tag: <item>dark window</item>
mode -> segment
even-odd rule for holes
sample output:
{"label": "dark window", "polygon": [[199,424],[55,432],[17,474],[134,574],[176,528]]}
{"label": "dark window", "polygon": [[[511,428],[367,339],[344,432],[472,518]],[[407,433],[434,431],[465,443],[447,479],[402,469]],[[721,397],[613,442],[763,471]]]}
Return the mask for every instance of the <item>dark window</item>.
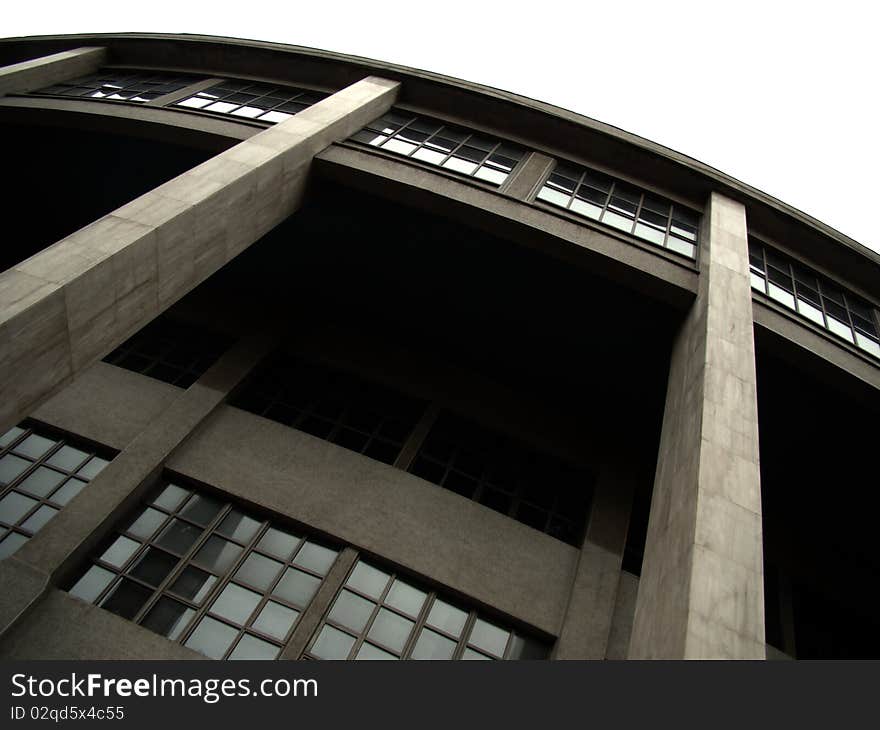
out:
{"label": "dark window", "polygon": [[106,362],[185,388],[190,386],[212,365],[229,346],[233,340],[227,336],[205,331],[197,327],[173,321],[166,317],[160,317],[146,326],[105,358]]}
{"label": "dark window", "polygon": [[533,451],[524,445],[450,414],[441,414],[422,446],[410,469],[412,473],[575,546],[580,546],[591,502],[593,477],[585,470],[573,467],[551,457]]}
{"label": "dark window", "polygon": [[699,214],[684,207],[640,190],[595,171],[567,163],[558,163],[537,194],[537,200],[561,207],[687,257],[695,259],[698,239]]}
{"label": "dark window", "polygon": [[486,136],[473,131],[399,111],[392,111],[369,124],[350,139],[354,141],[405,156],[496,185],[501,185],[525,154],[521,148],[498,139]]}
{"label": "dark window", "polygon": [[12,428],[0,438],[0,560],[16,551],[47,523],[101,471],[114,456],[108,449],[101,449],[100,454],[92,447],[67,437],[57,435],[44,428],[21,425]]}
{"label": "dark window", "polygon": [[274,659],[280,654],[294,627],[336,559],[338,551],[225,501],[170,482],[161,487],[108,539],[70,589],[71,594],[142,625],[159,634],[216,659]]}
{"label": "dark window", "polygon": [[468,660],[545,659],[548,653],[547,646],[429,589],[420,587],[408,579],[359,559],[308,645],[306,657],[316,659],[397,660],[404,659],[439,660],[462,659]]}
{"label": "dark window", "polygon": [[213,86],[199,91],[190,97],[174,102],[173,106],[271,123],[277,123],[285,120],[328,96],[324,93],[287,86],[277,86],[247,81],[225,80]]}
{"label": "dark window", "polygon": [[350,374],[302,361],[280,352],[255,372],[232,401],[233,405],[293,427],[389,464],[394,463],[402,447],[424,410],[425,404],[375,383],[368,382]]}
{"label": "dark window", "polygon": [[755,239],[749,239],[749,252],[751,284],[752,288],[824,328],[876,358],[880,358],[880,339],[875,321],[875,312],[872,306],[863,300],[783,254],[768,247]]}
{"label": "dark window", "polygon": [[99,72],[31,92],[35,95],[44,95],[81,98],[90,100],[117,101],[144,103],[181,89],[198,81],[198,77],[178,74],[114,69],[103,69]]}

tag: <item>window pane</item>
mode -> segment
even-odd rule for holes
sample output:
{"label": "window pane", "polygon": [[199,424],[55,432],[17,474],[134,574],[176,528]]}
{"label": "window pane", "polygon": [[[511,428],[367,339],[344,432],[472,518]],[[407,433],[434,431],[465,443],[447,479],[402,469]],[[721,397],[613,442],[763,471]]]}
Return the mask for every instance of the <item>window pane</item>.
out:
{"label": "window pane", "polygon": [[145,540],[150,538],[166,518],[165,514],[157,510],[150,508],[146,508],[128,527],[126,531]]}
{"label": "window pane", "polygon": [[43,456],[47,451],[56,445],[56,441],[32,433],[15,447],[15,451],[36,460]]}
{"label": "window pane", "polygon": [[179,554],[185,553],[196,541],[202,533],[202,529],[178,519],[174,519],[170,523],[161,533],[157,540],[159,545]]}
{"label": "window pane", "polygon": [[467,613],[439,599],[435,599],[428,616],[427,622],[428,624],[454,635],[458,636],[463,628],[467,619]]}
{"label": "window pane", "polygon": [[18,550],[21,546],[27,542],[29,538],[18,533],[13,532],[8,534],[0,543],[0,560],[4,559]]}
{"label": "window pane", "polygon": [[276,658],[280,652],[280,647],[253,636],[245,634],[238,643],[228,658],[232,660],[272,660]]}
{"label": "window pane", "polygon": [[13,481],[25,471],[33,463],[11,454],[7,454],[0,459],[0,484],[7,484]]}
{"label": "window pane", "polygon": [[355,657],[356,660],[398,660],[398,656],[382,650],[368,642],[364,642],[358,651]]}
{"label": "window pane", "polygon": [[426,597],[425,593],[409,585],[398,579],[395,579],[384,602],[412,616],[417,616],[423,605]]}
{"label": "window pane", "polygon": [[299,615],[299,612],[269,600],[263,608],[253,623],[253,628],[283,641]]}
{"label": "window pane", "polygon": [[426,628],[422,630],[418,640],[411,654],[411,659],[428,660],[450,660],[456,647],[456,643],[445,637]]}
{"label": "window pane", "polygon": [[168,575],[179,561],[177,557],[153,547],[149,547],[136,561],[128,573],[153,586],[158,586]]}
{"label": "window pane", "polygon": [[256,553],[251,553],[246,559],[236,573],[236,577],[249,584],[262,590],[267,590],[274,581],[282,567],[282,563],[271,559]]}
{"label": "window pane", "polygon": [[217,573],[227,572],[239,555],[242,548],[235,544],[222,538],[212,535],[196,554],[194,561]]}
{"label": "window pane", "polygon": [[388,610],[383,608],[379,612],[369,632],[368,637],[396,651],[402,650],[414,625],[412,621],[406,619]]}
{"label": "window pane", "polygon": [[348,579],[346,584],[357,589],[366,595],[378,599],[381,595],[390,577],[388,574],[370,566],[363,562],[359,562]]}
{"label": "window pane", "polygon": [[230,626],[215,619],[205,616],[184,644],[186,646],[215,659],[221,659],[239,632]]}
{"label": "window pane", "polygon": [[154,504],[164,509],[171,511],[175,510],[189,492],[176,485],[168,485],[162,491],[153,501]]}
{"label": "window pane", "polygon": [[337,552],[328,548],[310,542],[306,542],[300,550],[293,563],[313,571],[321,575],[325,575],[332,565],[336,558]]}
{"label": "window pane", "polygon": [[51,469],[41,466],[28,476],[18,487],[18,488],[38,496],[47,497],[66,477],[61,473]]}
{"label": "window pane", "polygon": [[101,604],[104,609],[130,620],[137,614],[152,594],[152,590],[129,580],[121,579]]}
{"label": "window pane", "polygon": [[50,465],[59,467],[68,471],[73,471],[88,457],[87,453],[68,445],[64,445],[48,459],[46,463]]}
{"label": "window pane", "polygon": [[273,591],[274,595],[278,596],[302,608],[306,606],[313,596],[320,583],[320,579],[295,569],[289,567],[284,576]]}
{"label": "window pane", "polygon": [[321,631],[310,651],[314,655],[323,659],[346,659],[355,641],[353,637],[333,627],[325,625]]}
{"label": "window pane", "polygon": [[191,608],[169,598],[163,597],[149,612],[141,624],[145,627],[165,637],[176,640],[184,630],[195,613]]}
{"label": "window pane", "polygon": [[214,519],[223,506],[215,500],[201,495],[193,495],[180,512],[181,515],[194,522],[201,525],[206,525]]}
{"label": "window pane", "polygon": [[211,612],[238,624],[244,625],[260,601],[260,595],[230,582],[223,590],[210,607]]}
{"label": "window pane", "polygon": [[245,515],[237,510],[233,509],[224,519],[217,531],[221,534],[241,542],[248,543],[253,537],[259,528],[261,523]]}
{"label": "window pane", "polygon": [[477,619],[471,632],[469,639],[469,643],[480,649],[485,650],[498,656],[502,656],[504,652],[510,632],[502,629],[481,619]]}
{"label": "window pane", "polygon": [[98,566],[92,566],[77,582],[70,590],[69,594],[88,602],[93,602],[114,578],[114,574],[107,570]]}
{"label": "window pane", "polygon": [[195,603],[199,603],[203,600],[217,580],[215,576],[191,566],[187,566],[180,575],[173,583],[171,588],[174,592],[183,597],[191,600]]}
{"label": "window pane", "polygon": [[35,500],[15,492],[9,492],[0,502],[0,521],[9,525],[16,525],[20,519],[39,503]]}
{"label": "window pane", "polygon": [[120,569],[136,551],[140,547],[140,543],[123,536],[119,536],[101,556],[101,560]]}
{"label": "window pane", "polygon": [[270,527],[258,543],[258,547],[266,552],[277,556],[285,560],[289,559],[294,550],[299,543],[300,539],[292,534]]}
{"label": "window pane", "polygon": [[106,460],[96,456],[93,457],[84,465],[78,470],[77,474],[86,479],[91,479],[95,477],[106,467],[109,462]]}
{"label": "window pane", "polygon": [[347,590],[343,590],[337,598],[329,615],[329,619],[357,632],[361,632],[365,627],[375,607],[375,604]]}

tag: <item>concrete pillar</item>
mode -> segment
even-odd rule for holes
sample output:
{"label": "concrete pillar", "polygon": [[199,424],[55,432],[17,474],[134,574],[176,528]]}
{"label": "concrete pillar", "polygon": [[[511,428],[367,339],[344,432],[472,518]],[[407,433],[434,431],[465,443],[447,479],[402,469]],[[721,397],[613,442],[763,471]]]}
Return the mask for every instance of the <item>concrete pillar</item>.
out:
{"label": "concrete pillar", "polygon": [[634,484],[624,468],[616,464],[612,468],[606,469],[598,478],[585,540],[577,564],[568,605],[554,653],[553,659],[605,659],[621,573],[622,558],[625,546],[634,489]]}
{"label": "concrete pillar", "polygon": [[0,96],[13,93],[24,93],[53,85],[71,79],[86,75],[98,70],[106,61],[107,54],[105,48],[83,47],[30,60],[0,68]]}
{"label": "concrete pillar", "polygon": [[110,351],[298,209],[312,157],[333,142],[345,138],[391,107],[400,84],[371,76],[340,91],[287,120],[252,137],[140,197],[14,267],[0,274],[0,432],[16,423],[84,369]]}
{"label": "concrete pillar", "polygon": [[555,162],[553,158],[538,152],[530,152],[506,182],[501,186],[500,191],[519,200],[528,201],[537,191]]}
{"label": "concrete pillar", "polygon": [[629,658],[726,658],[761,659],[765,657],[761,509],[754,344],[745,211],[742,205],[713,192],[704,217],[700,257],[701,274],[698,295],[673,344],[665,408],[644,559],[629,653]]}

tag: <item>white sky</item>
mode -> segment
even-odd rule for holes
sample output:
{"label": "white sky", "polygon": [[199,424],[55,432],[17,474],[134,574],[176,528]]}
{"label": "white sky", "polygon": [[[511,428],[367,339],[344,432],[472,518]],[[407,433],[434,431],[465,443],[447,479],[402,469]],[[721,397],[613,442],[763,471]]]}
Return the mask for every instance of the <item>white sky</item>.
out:
{"label": "white sky", "polygon": [[53,2],[6,2],[0,22],[0,36],[93,32],[185,32],[267,40],[319,48],[398,63],[490,85],[561,106],[653,140],[713,166],[808,213],[880,253],[874,210],[877,167],[878,19],[869,0],[695,2],[690,0],[593,2],[442,0],[395,2],[388,0],[318,0],[275,2],[192,2],[185,0],[73,0]]}

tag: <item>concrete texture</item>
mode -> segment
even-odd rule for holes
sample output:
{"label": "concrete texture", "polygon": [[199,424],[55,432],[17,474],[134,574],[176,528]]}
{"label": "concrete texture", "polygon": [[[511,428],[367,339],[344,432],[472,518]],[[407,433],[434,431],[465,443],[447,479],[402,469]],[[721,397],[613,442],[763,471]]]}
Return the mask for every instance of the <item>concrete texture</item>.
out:
{"label": "concrete texture", "polygon": [[703,222],[700,291],[674,342],[645,554],[629,654],[630,658],[764,658],[764,621],[761,508],[754,345],[745,212],[740,204],[713,193]]}
{"label": "concrete texture", "polygon": [[10,427],[42,402],[291,214],[299,205],[313,155],[335,140],[343,139],[386,110],[395,101],[397,83],[369,77],[331,96],[287,120],[258,134],[146,194],[0,275],[0,380],[3,384],[0,400],[0,430]]}
{"label": "concrete texture", "polygon": [[172,403],[183,392],[180,388],[101,361],[88,368],[69,386],[43,404],[31,416],[37,420],[121,451]]}
{"label": "concrete texture", "polygon": [[97,70],[105,63],[107,56],[106,48],[100,47],[83,47],[41,57],[0,68],[0,96],[13,93],[24,93],[53,85],[60,82],[89,74]]}
{"label": "concrete texture", "polygon": [[639,585],[639,578],[627,572],[620,572],[615,605],[607,645],[605,658],[609,660],[623,660],[627,659]]}
{"label": "concrete texture", "polygon": [[328,442],[236,408],[223,406],[166,462],[169,469],[217,487],[232,496],[286,516],[395,563],[555,636],[563,618],[579,552],[574,548],[496,512],[411,475]]}
{"label": "concrete texture", "polygon": [[0,638],[0,659],[9,660],[203,660],[207,657],[98,607],[88,604],[57,589],[51,589],[40,603],[16,627],[15,631],[7,633]]}
{"label": "concrete texture", "polygon": [[555,163],[553,158],[538,152],[531,152],[514,171],[501,187],[502,192],[521,201],[527,202],[531,201]]}

